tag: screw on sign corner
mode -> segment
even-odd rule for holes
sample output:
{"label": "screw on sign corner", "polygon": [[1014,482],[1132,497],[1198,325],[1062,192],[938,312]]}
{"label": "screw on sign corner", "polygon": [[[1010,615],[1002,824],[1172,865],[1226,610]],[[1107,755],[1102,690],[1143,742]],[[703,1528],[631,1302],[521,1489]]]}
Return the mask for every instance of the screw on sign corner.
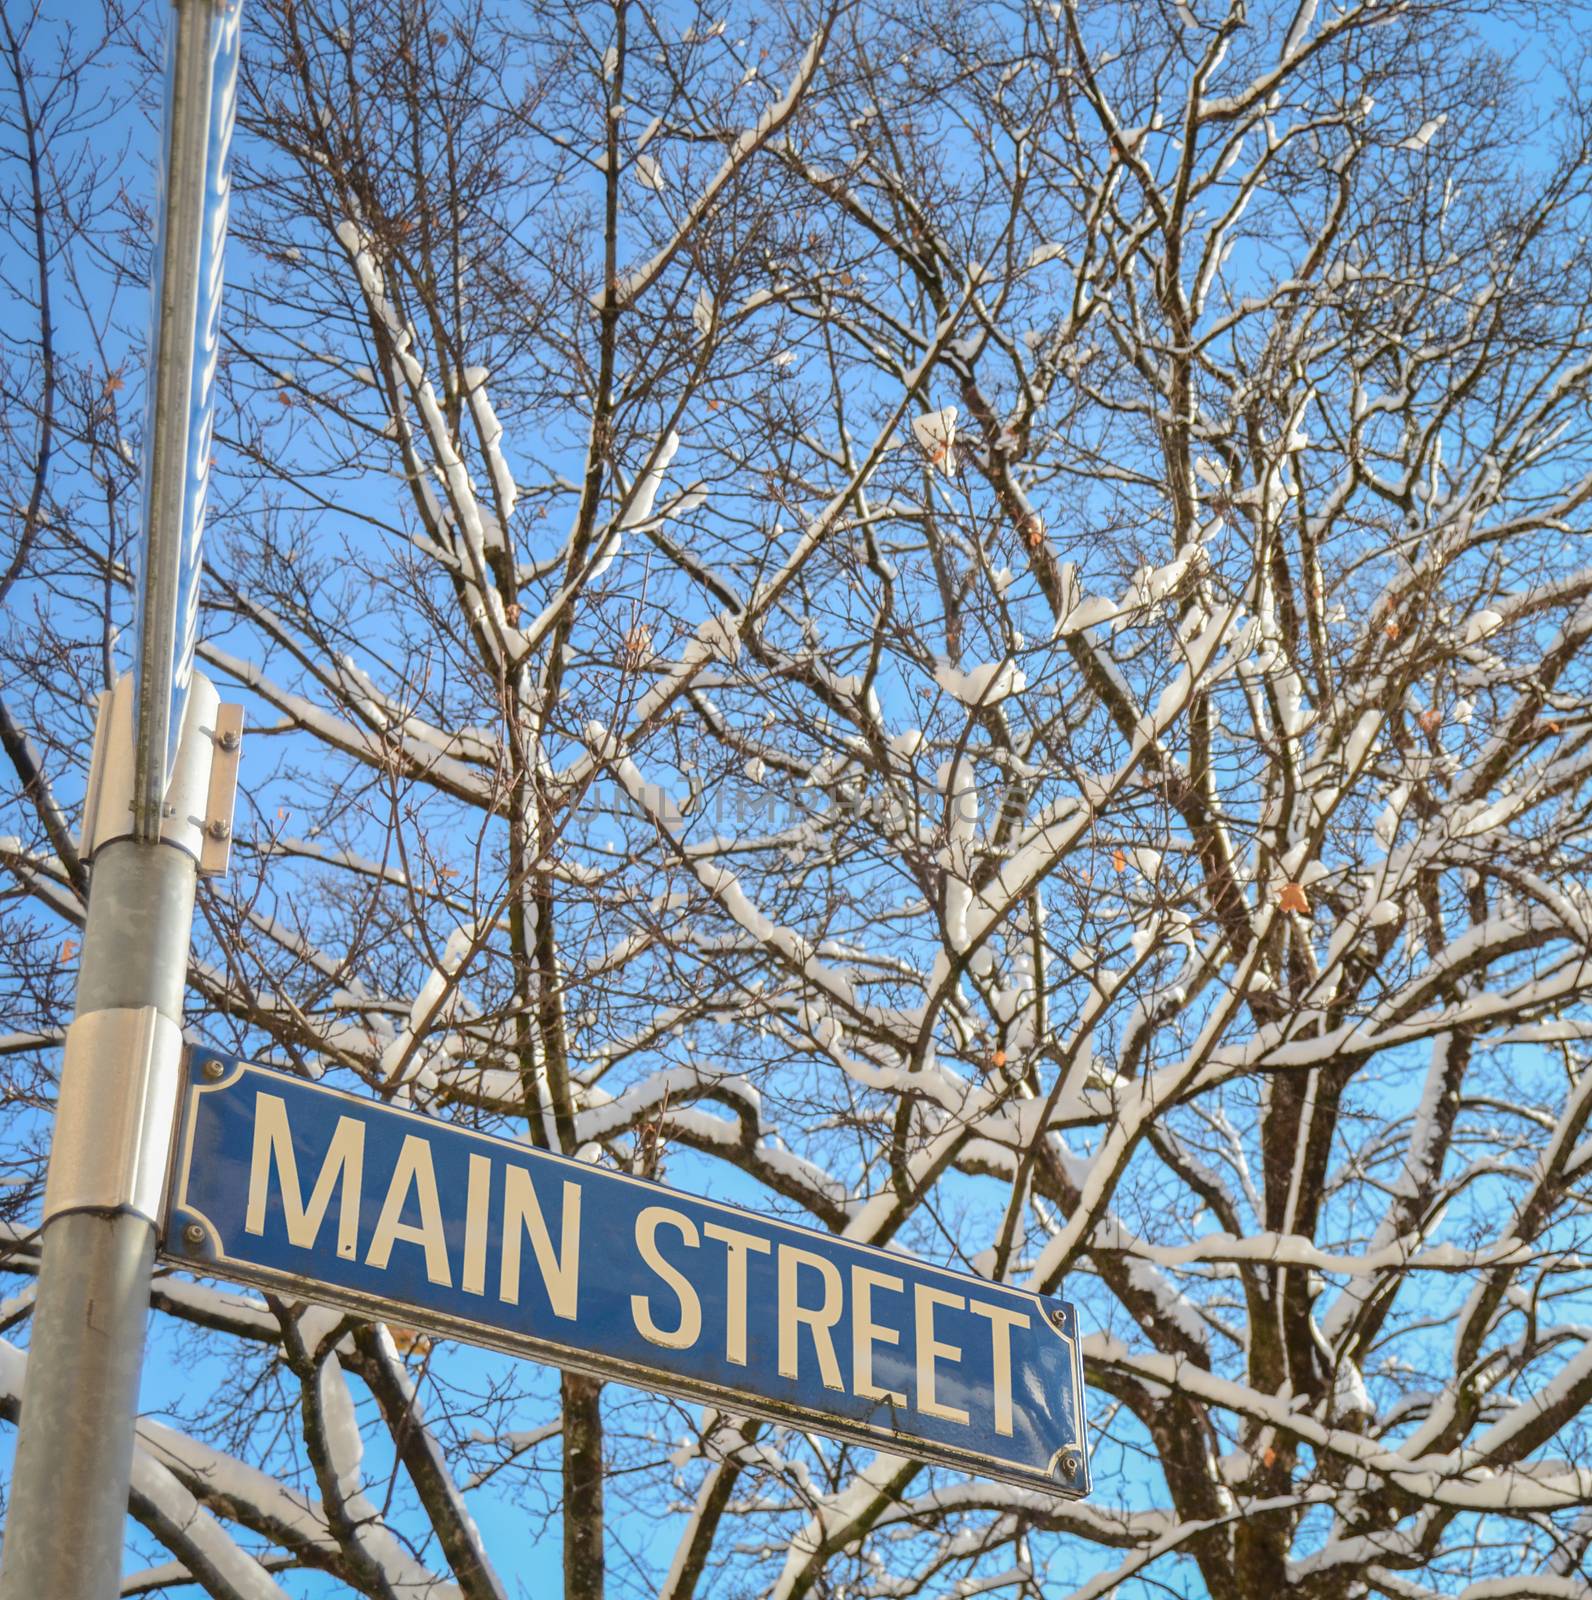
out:
{"label": "screw on sign corner", "polygon": [[199,1223],[192,1223],[185,1226],[182,1232],[183,1242],[191,1248],[197,1248],[203,1244],[206,1236],[205,1228]]}
{"label": "screw on sign corner", "polygon": [[1064,1482],[1073,1483],[1078,1481],[1083,1469],[1083,1458],[1078,1451],[1069,1449],[1062,1452],[1057,1465],[1057,1474]]}
{"label": "screw on sign corner", "polygon": [[225,1069],[224,1063],[217,1059],[211,1058],[204,1061],[201,1070],[205,1078],[212,1080],[218,1080],[224,1075]]}
{"label": "screw on sign corner", "polygon": [[1067,1332],[1067,1314],[1064,1308],[1058,1307],[1051,1310],[1049,1314],[1049,1320],[1062,1333]]}

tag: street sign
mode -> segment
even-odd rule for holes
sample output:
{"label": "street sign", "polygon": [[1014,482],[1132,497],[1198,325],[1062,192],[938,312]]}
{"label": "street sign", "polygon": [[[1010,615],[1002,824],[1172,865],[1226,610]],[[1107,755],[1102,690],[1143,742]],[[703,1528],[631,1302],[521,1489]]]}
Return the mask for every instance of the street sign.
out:
{"label": "street sign", "polygon": [[206,1050],[188,1052],[163,1252],[170,1262],[636,1385],[1072,1497],[1089,1492],[1081,1357],[1075,1311],[1070,1305],[721,1203],[337,1091]]}

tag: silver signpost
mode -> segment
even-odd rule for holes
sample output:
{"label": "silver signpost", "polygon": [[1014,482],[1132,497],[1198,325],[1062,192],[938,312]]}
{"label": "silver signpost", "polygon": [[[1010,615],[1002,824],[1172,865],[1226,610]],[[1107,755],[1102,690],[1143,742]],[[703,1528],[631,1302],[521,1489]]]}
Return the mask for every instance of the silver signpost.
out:
{"label": "silver signpost", "polygon": [[173,0],[169,16],[160,231],[156,239],[135,668],[101,699],[81,840],[93,870],[73,1021],[67,1033],[45,1199],[39,1274],[11,1498],[0,1557],[0,1600],[106,1600],[119,1592],[150,1279],[180,1073],[183,1002],[197,874],[225,870],[242,717],[193,668],[205,494],[210,456],[228,187],[228,150],[236,97],[241,0]]}

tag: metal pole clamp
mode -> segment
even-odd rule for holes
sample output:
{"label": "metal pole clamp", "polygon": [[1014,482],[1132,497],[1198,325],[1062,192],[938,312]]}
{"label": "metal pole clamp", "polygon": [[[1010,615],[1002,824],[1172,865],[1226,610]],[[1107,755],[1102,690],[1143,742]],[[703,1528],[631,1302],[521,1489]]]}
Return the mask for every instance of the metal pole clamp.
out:
{"label": "metal pole clamp", "polygon": [[68,1028],[43,1212],[45,1226],[61,1214],[77,1211],[130,1212],[157,1224],[161,1212],[176,1103],[180,1088],[183,1042],[180,1027],[154,1007],[103,1009],[77,1017]]}

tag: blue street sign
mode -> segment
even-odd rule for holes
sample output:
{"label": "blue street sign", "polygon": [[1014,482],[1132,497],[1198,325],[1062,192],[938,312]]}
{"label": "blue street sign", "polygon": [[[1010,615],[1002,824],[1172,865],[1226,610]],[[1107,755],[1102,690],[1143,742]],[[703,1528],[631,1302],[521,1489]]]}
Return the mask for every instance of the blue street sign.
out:
{"label": "blue street sign", "polygon": [[1080,1347],[1073,1306],[871,1247],[323,1087],[212,1052],[189,1051],[162,1253],[180,1266],[367,1313],[573,1369],[1073,1497],[1089,1492]]}

